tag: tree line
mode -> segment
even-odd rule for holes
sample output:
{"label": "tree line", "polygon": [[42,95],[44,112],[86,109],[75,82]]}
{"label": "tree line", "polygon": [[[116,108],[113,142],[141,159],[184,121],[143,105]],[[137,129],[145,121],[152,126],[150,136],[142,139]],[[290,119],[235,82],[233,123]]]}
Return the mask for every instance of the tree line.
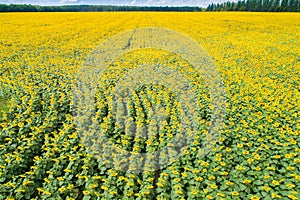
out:
{"label": "tree line", "polygon": [[220,3],[216,4],[213,3],[208,6],[206,10],[207,11],[242,11],[263,12],[300,12],[300,0],[240,0],[237,2],[227,2],[219,4]]}
{"label": "tree line", "polygon": [[214,4],[215,3],[209,4],[207,8],[184,6],[186,7],[170,7],[166,6],[162,7],[158,6],[123,6],[101,5],[74,5],[52,6],[45,6],[25,4],[0,4],[0,12],[109,12],[132,11],[150,11],[173,12],[189,12],[212,11],[241,11],[264,12],[300,12],[300,0],[240,0],[237,2],[229,2]]}
{"label": "tree line", "polygon": [[21,4],[9,4],[11,5],[4,4],[0,4],[0,12],[105,12],[132,11],[162,11],[167,12],[165,11],[180,12],[197,12],[202,11],[202,7],[191,7],[187,6],[183,7],[172,7],[164,6],[166,7],[152,6],[122,6],[100,5],[75,5],[53,6],[45,6]]}

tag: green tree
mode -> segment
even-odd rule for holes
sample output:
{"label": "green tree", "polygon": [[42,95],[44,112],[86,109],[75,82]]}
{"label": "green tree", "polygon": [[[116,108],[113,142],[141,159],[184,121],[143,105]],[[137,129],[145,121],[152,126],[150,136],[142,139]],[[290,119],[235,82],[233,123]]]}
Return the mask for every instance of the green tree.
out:
{"label": "green tree", "polygon": [[287,11],[288,1],[289,0],[282,0],[281,5],[281,11],[283,11],[283,12]]}

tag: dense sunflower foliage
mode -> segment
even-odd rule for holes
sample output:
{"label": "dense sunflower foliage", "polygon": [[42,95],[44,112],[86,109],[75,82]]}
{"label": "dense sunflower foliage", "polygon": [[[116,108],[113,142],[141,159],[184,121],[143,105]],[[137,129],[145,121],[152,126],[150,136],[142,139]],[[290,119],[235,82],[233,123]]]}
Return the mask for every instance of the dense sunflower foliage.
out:
{"label": "dense sunflower foliage", "polygon": [[[0,199],[174,199],[299,199],[300,191],[300,141],[299,137],[300,123],[300,52],[300,15],[295,13],[85,13],[2,13],[0,17],[0,91],[1,99],[9,99],[8,110],[2,114],[0,121]],[[103,162],[99,162],[82,142],[74,122],[73,90],[77,72],[87,55],[103,41],[118,33],[141,27],[163,27],[183,33],[197,41],[209,54],[221,73],[227,97],[225,123],[218,139],[212,146],[209,153],[201,158],[201,144],[209,127],[212,108],[205,83],[189,63],[176,54],[152,49],[134,51],[120,58],[111,64],[104,76],[99,78],[99,88],[105,88],[97,92],[97,112],[98,121],[106,134],[120,147],[133,152],[151,152],[168,144],[176,134],[180,124],[179,116],[180,104],[172,91],[160,85],[150,85],[138,88],[134,91],[128,104],[128,123],[155,125],[150,104],[164,105],[167,117],[163,130],[156,135],[154,128],[147,138],[129,136],[119,131],[112,118],[112,109],[106,94],[110,92],[123,72],[145,62],[162,63],[180,71],[184,77],[192,83],[197,92],[199,106],[200,124],[199,133],[181,157],[162,169],[140,173],[133,173],[111,168]]]}

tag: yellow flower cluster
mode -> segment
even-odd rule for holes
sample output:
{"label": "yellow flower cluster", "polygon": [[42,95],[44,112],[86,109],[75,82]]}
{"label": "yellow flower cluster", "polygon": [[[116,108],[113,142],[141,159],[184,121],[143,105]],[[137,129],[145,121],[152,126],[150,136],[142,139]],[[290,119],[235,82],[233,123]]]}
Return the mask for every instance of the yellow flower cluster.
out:
{"label": "yellow flower cluster", "polygon": [[[299,191],[300,170],[299,166],[300,98],[300,55],[299,51],[300,25],[300,15],[295,13],[139,13],[1,13],[0,18],[0,96],[9,99],[9,110],[0,116],[0,199],[181,199],[249,199],[253,200],[277,198],[296,199]],[[194,67],[179,55],[157,49],[136,50],[117,58],[107,69],[97,82],[99,86],[96,94],[95,119],[104,135],[110,139],[107,143],[100,142],[101,138],[88,132],[90,145],[83,143],[74,121],[74,95],[73,90],[76,84],[76,75],[88,55],[104,41],[121,32],[143,27],[162,27],[177,31],[190,37],[207,51],[222,77],[226,95],[226,110],[225,123],[218,139],[202,146],[212,127],[211,114],[214,107],[211,103],[211,96],[202,74],[196,71]],[[182,121],[188,123],[188,118],[181,118],[184,108],[169,87],[157,84],[149,85],[133,89],[124,110],[116,110],[127,115],[124,119],[125,125],[116,122],[112,95],[116,84],[126,72],[146,63],[159,63],[178,71],[193,87],[199,108],[199,126],[195,134],[186,129],[186,136],[178,134],[183,128]],[[183,149],[180,159],[174,159],[172,151],[162,152],[158,158],[150,155],[137,161],[139,153],[151,153],[170,145],[176,136],[184,143],[193,134],[191,145]],[[172,161],[169,166],[165,166],[158,170],[135,174],[130,172],[142,163],[147,170],[154,159],[156,163]],[[118,160],[116,152],[110,152],[106,147],[111,144],[131,153],[128,159]],[[97,155],[90,153],[102,149],[102,156],[112,158],[101,162],[97,159]],[[165,119],[158,121],[154,116],[163,107]],[[136,130],[134,134],[129,134],[131,130]],[[119,170],[127,167],[129,171]],[[208,155],[204,149],[210,149]],[[171,86],[177,86],[175,81]]]}

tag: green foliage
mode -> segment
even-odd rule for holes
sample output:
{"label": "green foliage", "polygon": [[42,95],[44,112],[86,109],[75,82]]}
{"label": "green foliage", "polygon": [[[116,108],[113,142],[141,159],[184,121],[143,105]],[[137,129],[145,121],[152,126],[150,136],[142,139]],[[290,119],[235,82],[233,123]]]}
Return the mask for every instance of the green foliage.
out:
{"label": "green foliage", "polygon": [[8,99],[6,98],[0,97],[0,117],[1,117],[3,112],[7,112],[8,110]]}
{"label": "green foliage", "polygon": [[124,12],[139,11],[146,12],[150,11],[173,12],[190,12],[213,11],[241,11],[264,12],[300,12],[300,0],[241,0],[237,2],[228,2],[213,4],[215,3],[209,4],[207,8],[204,8],[193,6],[170,7],[166,6],[165,7],[159,6],[122,6],[100,5],[75,5],[53,6],[46,6],[22,4],[0,4],[0,12]]}
{"label": "green foliage", "polygon": [[159,11],[186,12],[197,12],[202,11],[202,8],[198,7],[191,7],[187,6],[183,7],[171,7],[165,6],[167,7],[155,6],[122,6],[100,5],[76,5],[54,6],[48,6],[30,5],[12,4],[8,5],[4,4],[0,4],[0,12],[107,12],[130,11]]}
{"label": "green foliage", "polygon": [[212,3],[207,7],[206,11],[244,11],[265,12],[300,12],[300,1],[298,0],[244,0],[240,0],[237,2],[225,2],[221,4],[216,4]]}

